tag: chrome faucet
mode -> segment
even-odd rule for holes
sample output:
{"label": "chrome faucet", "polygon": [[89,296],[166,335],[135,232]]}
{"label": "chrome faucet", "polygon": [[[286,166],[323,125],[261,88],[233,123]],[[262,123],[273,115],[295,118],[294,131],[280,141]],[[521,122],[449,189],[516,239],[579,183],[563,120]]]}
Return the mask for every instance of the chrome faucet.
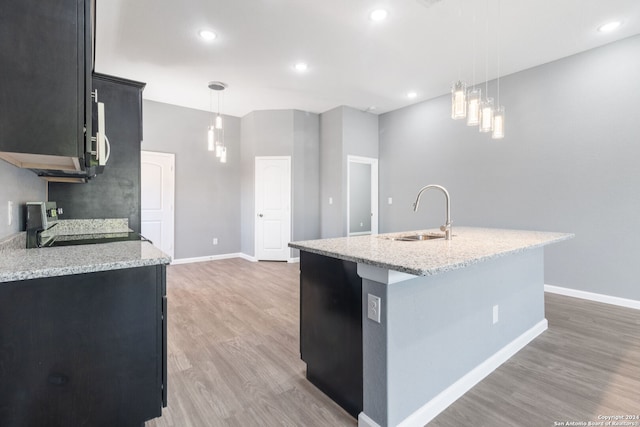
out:
{"label": "chrome faucet", "polygon": [[423,192],[429,189],[437,189],[443,192],[445,196],[446,202],[446,223],[440,227],[440,230],[445,232],[445,240],[451,240],[451,226],[452,222],[450,216],[450,199],[448,191],[443,187],[439,185],[427,185],[420,190],[417,196],[415,203],[413,204],[414,212],[417,212],[419,205],[420,198]]}

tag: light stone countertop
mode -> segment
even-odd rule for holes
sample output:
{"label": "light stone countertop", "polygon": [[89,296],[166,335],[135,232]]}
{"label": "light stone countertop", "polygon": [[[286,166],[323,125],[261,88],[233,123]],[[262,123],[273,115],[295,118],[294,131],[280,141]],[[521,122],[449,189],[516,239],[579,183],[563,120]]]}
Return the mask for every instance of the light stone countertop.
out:
{"label": "light stone countertop", "polygon": [[457,269],[494,258],[516,253],[573,238],[574,234],[549,232],[463,227],[454,227],[452,240],[437,239],[421,241],[397,241],[389,238],[408,234],[429,233],[443,234],[436,229],[383,234],[291,242],[288,246],[304,251],[350,261],[366,264],[419,276],[427,276]]}
{"label": "light stone countertop", "polygon": [[[26,232],[21,232],[0,240],[0,283],[23,280],[121,269],[171,263],[170,257],[147,241],[124,241],[107,243],[26,249]],[[126,219],[109,219],[105,220],[66,220],[57,225],[58,239],[67,240],[126,235],[129,231]]]}
{"label": "light stone countertop", "polygon": [[0,283],[5,282],[66,275],[103,271],[170,263],[170,258],[147,241],[125,241],[99,244],[30,249],[17,249],[9,251],[5,251],[0,259]]}

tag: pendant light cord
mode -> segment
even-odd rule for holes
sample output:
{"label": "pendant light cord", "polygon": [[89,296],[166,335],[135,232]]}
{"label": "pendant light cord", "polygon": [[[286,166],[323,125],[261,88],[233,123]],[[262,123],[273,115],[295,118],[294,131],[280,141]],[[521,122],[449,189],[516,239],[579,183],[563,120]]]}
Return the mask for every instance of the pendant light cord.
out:
{"label": "pendant light cord", "polygon": [[501,5],[500,0],[497,0],[498,4],[497,29],[497,74],[497,107],[500,107],[500,85],[501,63]]}
{"label": "pendant light cord", "polygon": [[485,100],[488,100],[488,68],[489,46],[489,0],[486,0],[486,10],[485,41],[486,45],[485,54]]}

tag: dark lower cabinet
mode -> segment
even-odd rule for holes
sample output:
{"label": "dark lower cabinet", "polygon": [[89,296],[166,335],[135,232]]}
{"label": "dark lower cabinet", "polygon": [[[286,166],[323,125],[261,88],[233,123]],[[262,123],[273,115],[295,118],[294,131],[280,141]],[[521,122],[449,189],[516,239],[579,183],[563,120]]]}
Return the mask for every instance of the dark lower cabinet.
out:
{"label": "dark lower cabinet", "polygon": [[320,389],[348,412],[355,417],[362,411],[363,401],[362,305],[362,280],[357,274],[357,264],[352,262],[301,251],[300,330],[301,359],[307,363],[307,379]]}
{"label": "dark lower cabinet", "polygon": [[162,407],[166,405],[166,314],[163,310],[166,305],[165,265],[153,266],[12,282],[0,284],[0,425],[4,427],[83,426],[133,426],[140,427],[146,420],[160,416]]}

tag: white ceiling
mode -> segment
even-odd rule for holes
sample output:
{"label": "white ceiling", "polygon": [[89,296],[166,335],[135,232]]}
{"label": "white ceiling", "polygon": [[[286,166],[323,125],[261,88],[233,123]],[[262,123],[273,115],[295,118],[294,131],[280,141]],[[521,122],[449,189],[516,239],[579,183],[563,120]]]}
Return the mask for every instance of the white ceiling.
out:
{"label": "white ceiling", "polygon": [[[206,84],[213,79],[225,82],[230,86],[221,97],[221,113],[242,117],[253,110],[295,109],[320,113],[344,104],[362,110],[375,106],[374,113],[383,113],[447,93],[453,80],[459,77],[471,83],[475,49],[476,81],[485,81],[485,58],[488,54],[489,78],[496,78],[499,49],[501,75],[509,74],[640,33],[640,1],[635,0],[197,0],[98,0],[97,13],[96,71],[146,82],[144,98],[209,111],[212,97]],[[611,19],[624,20],[623,26],[615,32],[604,34],[596,31],[597,26]],[[373,22],[367,15],[378,7],[387,8],[389,15],[384,22]],[[203,27],[215,31],[218,36],[213,42],[204,42],[197,34]],[[292,67],[298,60],[309,63],[308,72],[298,73]],[[408,91],[417,91],[418,98],[407,99]],[[217,94],[213,94],[213,110],[217,110]],[[487,14],[489,18],[488,40],[486,36]]]}

